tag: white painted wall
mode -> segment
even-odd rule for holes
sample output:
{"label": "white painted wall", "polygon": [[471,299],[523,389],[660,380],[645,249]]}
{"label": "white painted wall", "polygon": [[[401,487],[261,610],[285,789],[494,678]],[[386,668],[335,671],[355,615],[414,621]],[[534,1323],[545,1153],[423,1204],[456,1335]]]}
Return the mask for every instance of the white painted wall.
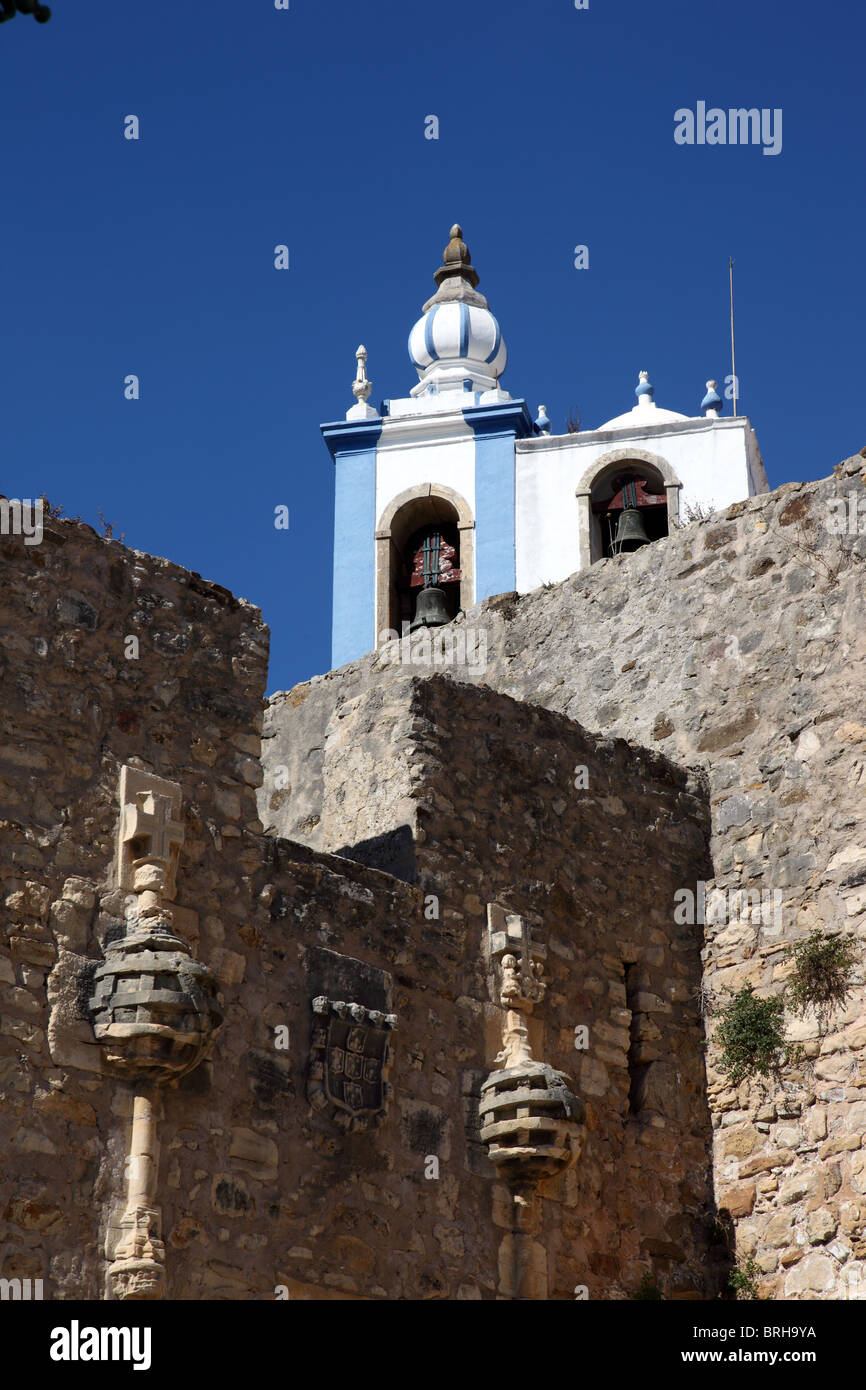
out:
{"label": "white painted wall", "polygon": [[[376,528],[386,507],[405,490],[426,483],[435,483],[452,489],[462,495],[475,517],[475,434],[460,412],[437,415],[416,415],[412,419],[385,419],[376,454]],[[473,593],[475,589],[475,577],[473,573]]]}
{"label": "white painted wall", "polygon": [[627,431],[622,429],[589,432],[573,435],[536,437],[516,443],[516,571],[518,592],[527,592],[546,582],[558,582],[590,563],[590,556],[580,551],[576,489],[591,465],[610,452],[634,448],[663,458],[683,485],[680,495],[681,515],[689,502],[716,510],[767,488],[756,440],[747,417],[714,420],[700,419]]}
{"label": "white painted wall", "polygon": [[[528,441],[519,441],[516,446],[516,584],[519,592],[528,592],[546,582],[556,582],[581,568],[578,533],[578,512],[575,490],[578,480],[589,463],[589,455],[571,446],[526,450],[521,446]],[[573,436],[550,436],[550,444],[572,440]]]}

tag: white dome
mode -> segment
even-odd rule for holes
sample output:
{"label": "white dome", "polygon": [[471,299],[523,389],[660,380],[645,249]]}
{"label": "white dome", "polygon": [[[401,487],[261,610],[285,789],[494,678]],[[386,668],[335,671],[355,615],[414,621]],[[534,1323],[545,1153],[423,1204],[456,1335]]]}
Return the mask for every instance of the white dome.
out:
{"label": "white dome", "polygon": [[637,405],[627,412],[610,420],[597,428],[603,431],[638,428],[648,425],[658,425],[683,421],[689,417],[658,407],[654,401],[654,387],[650,384],[647,371],[640,371],[639,380],[635,393]]}
{"label": "white dome", "polygon": [[683,421],[690,417],[656,406],[653,401],[646,404],[640,404],[629,411],[602,424],[596,428],[603,431],[641,427]]}
{"label": "white dome", "polygon": [[505,370],[507,351],[498,322],[488,309],[464,302],[434,304],[414,326],[409,337],[409,354],[422,382],[436,383],[436,388],[459,385],[461,377],[483,390],[491,387]]}

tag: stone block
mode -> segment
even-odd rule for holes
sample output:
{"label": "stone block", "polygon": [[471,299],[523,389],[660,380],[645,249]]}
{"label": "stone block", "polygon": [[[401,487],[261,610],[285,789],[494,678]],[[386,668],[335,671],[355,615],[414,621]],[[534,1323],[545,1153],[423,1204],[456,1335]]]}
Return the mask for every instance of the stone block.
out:
{"label": "stone block", "polygon": [[69,902],[86,912],[90,912],[94,908],[96,900],[96,892],[92,883],[88,880],[75,876],[71,876],[64,881],[61,896],[62,900]]}
{"label": "stone block", "polygon": [[30,1154],[56,1155],[58,1151],[57,1147],[46,1135],[27,1128],[18,1128],[12,1140],[12,1147],[20,1152]]}
{"label": "stone block", "polygon": [[761,1238],[764,1244],[776,1248],[787,1246],[792,1238],[792,1225],[793,1217],[791,1211],[779,1211],[770,1216],[761,1230]]}
{"label": "stone block", "polygon": [[754,1183],[748,1182],[743,1182],[734,1187],[722,1190],[719,1199],[719,1208],[726,1208],[734,1219],[750,1215],[754,1207],[756,1198],[756,1187]]}
{"label": "stone block", "polygon": [[29,963],[41,967],[47,967],[53,964],[57,956],[57,947],[50,941],[35,940],[23,935],[11,935],[9,941],[13,957],[16,961]]}
{"label": "stone block", "polygon": [[862,1150],[852,1155],[850,1174],[851,1187],[855,1193],[866,1195],[866,1152]]}
{"label": "stone block", "polygon": [[722,1152],[724,1156],[746,1157],[751,1154],[760,1141],[760,1137],[755,1129],[751,1126],[745,1126],[741,1128],[726,1130],[722,1145]]}
{"label": "stone block", "polygon": [[212,950],[210,965],[221,986],[227,988],[239,985],[244,979],[246,968],[246,957],[223,947],[217,947]]}
{"label": "stone block", "polygon": [[832,1239],[836,1232],[838,1225],[837,1217],[825,1207],[808,1213],[806,1224],[807,1233],[811,1244],[823,1244]]}
{"label": "stone block", "polygon": [[27,881],[22,889],[11,892],[5,899],[5,906],[11,915],[31,916],[43,921],[47,919],[51,898],[51,893],[49,888],[34,881]]}
{"label": "stone block", "polygon": [[240,1127],[232,1129],[232,1139],[229,1156],[235,1166],[247,1171],[263,1181],[273,1181],[278,1177],[279,1153],[277,1145],[274,1141],[249,1129]]}
{"label": "stone block", "polygon": [[793,1176],[783,1183],[779,1192],[779,1202],[785,1206],[802,1200],[811,1194],[814,1186],[814,1178],[807,1174],[802,1173]]}
{"label": "stone block", "polygon": [[785,1297],[791,1299],[807,1293],[826,1293],[832,1290],[835,1284],[835,1264],[827,1255],[815,1254],[804,1257],[787,1276],[785,1282]]}

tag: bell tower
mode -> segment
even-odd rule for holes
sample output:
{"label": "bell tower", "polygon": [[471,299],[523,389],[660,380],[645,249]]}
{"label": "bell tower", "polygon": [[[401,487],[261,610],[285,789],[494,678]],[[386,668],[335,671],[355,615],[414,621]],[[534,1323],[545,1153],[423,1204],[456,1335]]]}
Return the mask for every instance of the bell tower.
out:
{"label": "bell tower", "polygon": [[707,515],[769,489],[755,433],[746,416],[725,417],[715,381],[709,378],[697,417],[659,406],[647,371],[640,371],[633,407],[598,426],[555,433],[544,405],[533,422],[524,400],[512,398],[502,385],[508,354],[501,328],[486,299],[460,224],[454,224],[434,280],[436,287],[408,336],[409,357],[418,379],[405,397],[383,401],[378,411],[371,406],[366,348],[358,347],[353,404],[342,421],[321,426],[336,474],[332,667],[352,661],[413,627],[441,627],[482,599],[506,592],[527,593],[543,584],[556,583],[602,560],[627,561],[628,554],[664,540],[684,517]]}
{"label": "bell tower", "polygon": [[479,287],[479,278],[459,224],[455,224],[434,279],[436,288],[409,334],[409,357],[419,379],[405,397],[384,402],[378,412],[371,406],[366,349],[358,348],[354,403],[343,421],[321,426],[336,472],[332,665],[336,667],[361,656],[408,626],[440,626],[480,599],[516,587],[515,440],[532,435],[533,426],[525,401],[513,399],[500,383],[508,353],[500,327]]}

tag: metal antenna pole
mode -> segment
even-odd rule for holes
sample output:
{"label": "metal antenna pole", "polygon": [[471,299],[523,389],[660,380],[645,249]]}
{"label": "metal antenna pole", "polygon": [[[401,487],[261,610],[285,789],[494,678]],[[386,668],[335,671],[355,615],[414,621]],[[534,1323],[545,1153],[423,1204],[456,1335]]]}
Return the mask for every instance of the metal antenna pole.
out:
{"label": "metal antenna pole", "polygon": [[735,359],[734,316],[733,293],[733,259],[729,257],[730,304],[731,340],[732,362],[733,413],[735,418],[737,415],[737,383]]}

